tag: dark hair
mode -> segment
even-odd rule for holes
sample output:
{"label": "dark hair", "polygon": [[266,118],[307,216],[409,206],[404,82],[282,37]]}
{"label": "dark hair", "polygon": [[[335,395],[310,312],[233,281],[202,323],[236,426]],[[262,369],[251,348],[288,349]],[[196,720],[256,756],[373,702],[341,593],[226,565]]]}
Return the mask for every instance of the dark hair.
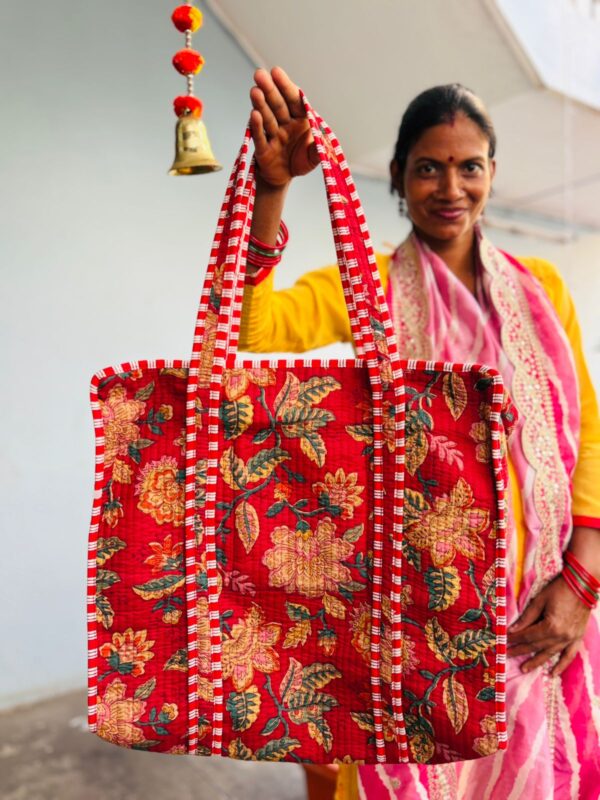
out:
{"label": "dark hair", "polygon": [[[409,152],[412,147],[426,130],[439,124],[452,122],[459,112],[477,124],[489,142],[489,157],[493,159],[496,148],[496,136],[492,121],[482,101],[469,89],[458,83],[432,87],[426,90],[413,99],[403,114],[394,153],[394,160],[398,165],[400,172],[404,172]],[[391,191],[395,190],[392,184]]]}

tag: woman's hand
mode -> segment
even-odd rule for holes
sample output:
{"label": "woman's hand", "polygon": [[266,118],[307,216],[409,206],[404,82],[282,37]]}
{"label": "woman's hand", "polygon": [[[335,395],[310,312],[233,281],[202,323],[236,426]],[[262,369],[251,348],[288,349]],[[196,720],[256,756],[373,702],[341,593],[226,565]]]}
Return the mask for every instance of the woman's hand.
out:
{"label": "woman's hand", "polygon": [[508,633],[508,653],[510,657],[534,653],[533,657],[524,662],[521,669],[526,672],[538,667],[557,654],[562,654],[551,672],[553,676],[560,675],[572,661],[577,653],[591,612],[569,587],[561,577],[557,576],[530,602],[517,622],[510,626]]}
{"label": "woman's hand", "polygon": [[282,188],[287,186],[293,177],[306,174],[319,164],[318,154],[297,86],[289,78],[282,68],[274,67],[270,73],[263,69],[257,70],[254,75],[255,83],[250,92],[253,108],[250,121],[260,179],[269,186],[275,188]]}

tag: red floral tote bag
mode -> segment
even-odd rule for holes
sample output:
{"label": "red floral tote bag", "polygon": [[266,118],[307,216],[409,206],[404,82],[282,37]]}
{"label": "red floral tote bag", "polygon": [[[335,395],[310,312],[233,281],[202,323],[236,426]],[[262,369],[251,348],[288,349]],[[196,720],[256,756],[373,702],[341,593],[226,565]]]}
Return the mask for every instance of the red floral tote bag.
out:
{"label": "red floral tote bag", "polygon": [[505,480],[503,390],[499,374],[483,366],[400,361],[359,198],[337,139],[302,96],[320,155],[337,255],[358,358],[345,360],[236,360],[248,238],[254,198],[254,169],[249,158],[249,130],[233,170],[219,220],[200,304],[190,362],[158,360],[124,364],[97,372],[92,383],[97,472],[89,551],[89,727],[106,740],[122,746],[156,752],[227,756],[235,759],[327,763],[335,761],[431,763],[477,757],[482,728],[500,749],[505,746],[504,675],[505,647]]}

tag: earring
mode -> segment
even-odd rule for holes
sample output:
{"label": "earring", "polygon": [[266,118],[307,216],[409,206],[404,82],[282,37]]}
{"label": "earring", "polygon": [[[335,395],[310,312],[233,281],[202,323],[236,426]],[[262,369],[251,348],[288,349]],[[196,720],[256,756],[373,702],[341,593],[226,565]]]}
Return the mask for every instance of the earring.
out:
{"label": "earring", "polygon": [[403,217],[407,216],[407,209],[405,200],[402,196],[399,199],[399,210],[400,216],[404,216]]}

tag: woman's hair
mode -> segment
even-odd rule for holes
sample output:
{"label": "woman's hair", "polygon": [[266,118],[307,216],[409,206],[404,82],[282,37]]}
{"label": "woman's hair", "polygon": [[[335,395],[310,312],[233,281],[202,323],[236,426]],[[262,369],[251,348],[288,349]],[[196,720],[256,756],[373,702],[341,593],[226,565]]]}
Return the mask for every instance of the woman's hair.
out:
{"label": "woman's hair", "polygon": [[[452,122],[459,112],[476,123],[489,142],[489,157],[493,159],[496,148],[496,136],[492,121],[482,101],[469,89],[458,83],[432,87],[416,96],[406,109],[402,118],[394,153],[394,160],[398,165],[401,175],[404,171],[409,152],[412,147],[427,129],[440,124]],[[392,184],[391,191],[395,191]]]}

